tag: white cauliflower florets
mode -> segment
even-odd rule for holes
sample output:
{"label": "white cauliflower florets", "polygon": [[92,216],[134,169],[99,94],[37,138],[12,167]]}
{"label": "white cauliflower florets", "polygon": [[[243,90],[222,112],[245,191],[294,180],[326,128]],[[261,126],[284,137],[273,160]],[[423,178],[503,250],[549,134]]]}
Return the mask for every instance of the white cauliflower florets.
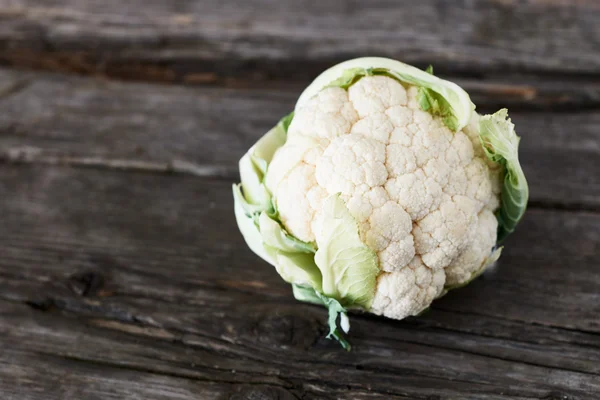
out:
{"label": "white cauliflower florets", "polygon": [[288,142],[276,152],[268,170],[266,182],[286,230],[302,241],[311,242],[315,240],[315,219],[327,196],[339,193],[358,224],[361,240],[378,255],[380,269],[375,296],[370,311],[397,319],[419,313],[441,294],[445,286],[463,283],[480,269],[495,243],[497,224],[493,211],[499,206],[500,168],[485,157],[477,135],[477,116],[460,132],[451,132],[440,119],[422,110],[417,103],[417,87],[405,87],[394,79],[384,76],[369,76],[361,79],[347,90],[331,87],[321,91],[296,112],[288,131]]}
{"label": "white cauliflower florets", "polygon": [[446,286],[452,286],[459,285],[470,280],[473,274],[477,273],[484,263],[489,255],[489,252],[496,242],[497,219],[493,213],[488,209],[483,209],[477,217],[477,223],[474,238],[458,256],[449,265],[445,267],[446,277]]}
{"label": "white cauliflower florets", "polygon": [[444,270],[433,270],[427,267],[417,255],[409,264],[402,267],[399,271],[391,273],[384,272],[379,275],[376,293],[370,311],[374,313],[391,317],[415,315],[421,312],[429,306],[432,301],[442,293],[445,279]]}

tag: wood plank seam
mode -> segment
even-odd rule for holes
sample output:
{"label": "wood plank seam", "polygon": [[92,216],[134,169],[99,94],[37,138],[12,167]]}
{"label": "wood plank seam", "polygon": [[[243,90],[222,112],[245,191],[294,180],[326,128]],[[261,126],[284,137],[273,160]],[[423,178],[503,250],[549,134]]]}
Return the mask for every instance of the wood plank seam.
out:
{"label": "wood plank seam", "polygon": [[[127,325],[143,328],[158,328],[168,334],[152,335],[148,336],[157,340],[165,340],[172,343],[179,343],[184,346],[196,346],[185,341],[185,335],[203,336],[207,339],[221,341],[227,344],[243,345],[239,343],[234,343],[222,338],[203,335],[196,330],[188,330],[184,328],[164,327],[157,324],[149,324],[146,317],[133,315],[101,314],[103,319],[98,319],[99,324],[94,323],[97,317],[81,314],[76,310],[65,308],[66,304],[63,300],[56,300],[51,297],[46,297],[40,301],[25,300],[21,301],[0,296],[5,301],[24,304],[32,308],[35,312],[50,313],[61,318],[69,318],[70,313],[76,318],[84,318],[93,326],[136,336],[146,336],[144,334],[131,329],[127,329]],[[594,376],[600,376],[600,374],[562,367],[555,367],[514,358],[506,358],[469,350],[428,343],[427,346],[462,353],[506,361],[521,363],[533,366],[586,374]],[[479,334],[474,334],[457,331],[450,331],[457,334],[465,336],[486,336]],[[423,342],[407,340],[399,340],[402,342],[422,346]],[[363,366],[359,369],[368,369],[374,371],[388,371],[379,367],[373,368]],[[122,328],[105,322],[109,321],[117,322]],[[329,361],[323,360],[325,364],[344,365]],[[356,319],[364,318],[365,316],[360,314],[352,316]],[[520,342],[519,338],[511,338],[511,342]],[[365,319],[372,320],[376,317],[367,316]],[[475,316],[486,315],[470,312]],[[526,321],[517,321],[523,323],[531,323]],[[586,332],[580,329],[575,332]],[[566,329],[561,327],[552,327],[560,329]],[[258,358],[253,361],[263,361]],[[384,320],[387,324],[392,321]],[[210,350],[210,346],[204,348]],[[594,335],[594,332],[587,332]],[[73,298],[77,302],[77,298]],[[440,329],[436,327],[434,330]]]}
{"label": "wood plank seam", "polygon": [[190,175],[205,178],[236,180],[238,174],[236,170],[230,167],[214,165],[201,165],[182,160],[173,160],[166,162],[157,162],[145,160],[125,159],[114,159],[103,157],[53,155],[43,149],[30,146],[4,149],[0,149],[0,163],[29,164],[44,164],[48,165],[82,167],[113,170],[159,173],[172,173]]}

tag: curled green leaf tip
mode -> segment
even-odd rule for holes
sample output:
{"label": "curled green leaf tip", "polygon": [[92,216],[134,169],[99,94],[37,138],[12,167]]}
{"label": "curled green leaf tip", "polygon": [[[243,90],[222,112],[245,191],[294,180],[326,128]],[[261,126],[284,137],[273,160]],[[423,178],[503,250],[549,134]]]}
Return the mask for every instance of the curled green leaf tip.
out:
{"label": "curled green leaf tip", "polygon": [[[328,322],[330,330],[327,336],[328,340],[332,338],[338,341],[345,350],[350,351],[351,347],[348,341],[344,337],[342,331],[348,334],[350,327],[346,309],[336,300],[331,298],[324,299],[325,304],[328,308],[329,317],[328,318]],[[338,318],[340,321],[340,326],[338,329]]]}
{"label": "curled green leaf tip", "polygon": [[491,115],[486,115],[482,117],[479,124],[480,140],[487,157],[491,160],[500,164],[504,169],[504,179],[501,197],[501,207],[497,214],[498,226],[497,242],[502,243],[514,230],[526,211],[529,194],[528,184],[518,159],[518,150],[520,139],[516,134],[514,125],[508,117],[508,112],[505,108]]}

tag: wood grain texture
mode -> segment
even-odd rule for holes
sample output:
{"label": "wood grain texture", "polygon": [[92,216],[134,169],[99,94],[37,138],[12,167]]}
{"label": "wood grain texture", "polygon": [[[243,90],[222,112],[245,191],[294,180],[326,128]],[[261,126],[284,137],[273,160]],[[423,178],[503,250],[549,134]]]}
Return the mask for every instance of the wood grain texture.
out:
{"label": "wood grain texture", "polygon": [[[0,91],[6,93],[0,100],[0,157],[6,161],[34,162],[166,172],[179,172],[237,180],[237,161],[246,150],[281,117],[292,109],[299,92],[293,89],[192,88],[99,81],[87,78],[75,78],[62,75],[39,75],[0,70]],[[521,159],[530,183],[532,204],[597,210],[600,206],[600,182],[597,175],[588,172],[600,170],[600,114],[593,111],[551,111],[516,111],[510,113],[521,137]],[[510,102],[498,104],[494,94],[480,92],[479,109],[490,112]]]}
{"label": "wood grain texture", "polygon": [[331,63],[356,56],[373,55],[391,56],[424,67],[433,62],[442,72],[475,75],[512,71],[598,75],[600,67],[600,8],[595,1],[542,1],[490,0],[468,1],[424,0],[416,2],[338,0],[319,2],[309,0],[287,1],[265,0],[231,1],[210,0],[194,1],[129,0],[126,4],[117,0],[5,0],[0,5],[0,61],[5,64],[126,78],[168,81],[211,82],[224,76],[260,79],[270,78],[303,79],[316,73]]}
{"label": "wood grain texture", "polygon": [[[219,383],[149,372],[142,368],[137,370],[123,365],[98,362],[91,362],[59,354],[22,348],[24,340],[20,338],[11,344],[12,348],[5,351],[0,355],[0,383],[3,399],[10,400],[84,399],[89,400],[111,400],[134,399],[162,400],[167,399],[242,399],[255,398],[298,399],[289,392],[280,386],[243,383],[225,382]],[[38,331],[34,340],[43,341],[47,335],[42,331]],[[27,310],[14,309],[18,313],[27,315]],[[5,319],[3,323],[19,322]],[[42,374],[45,379],[39,379]]]}
{"label": "wood grain texture", "polygon": [[[600,113],[600,7],[595,1],[529,0],[313,1],[131,0],[0,0],[0,65],[60,72],[54,73],[0,69],[0,398],[11,400],[215,399],[252,400],[336,399],[507,400],[594,400],[600,397]],[[341,60],[362,55],[390,56],[423,67],[433,63],[437,74],[454,80],[470,93],[480,112],[490,112],[507,106],[522,138],[521,157],[531,188],[531,206],[517,232],[508,239],[500,264],[465,288],[451,292],[420,317],[394,321],[366,314],[352,314],[351,353],[325,338],[327,310],[295,301],[289,288],[271,267],[249,252],[233,220],[231,182],[237,179],[237,159],[279,118],[291,110],[299,93],[321,70]]]}
{"label": "wood grain texture", "polygon": [[[461,399],[466,393],[480,399],[593,399],[600,390],[599,264],[600,218],[595,214],[531,210],[515,235],[510,238],[499,267],[470,285],[437,301],[428,315],[403,321],[393,321],[366,315],[352,315],[352,353],[341,352],[336,344],[324,339],[326,310],[297,302],[275,272],[246,249],[231,216],[232,202],[229,183],[188,176],[138,173],[37,165],[1,166],[0,191],[12,194],[0,203],[0,214],[4,216],[0,237],[4,253],[0,261],[0,344],[11,351],[2,353],[0,365],[16,363],[17,370],[0,369],[1,380],[18,373],[25,381],[37,373],[26,360],[37,360],[56,374],[67,374],[71,387],[87,393],[134,393],[139,383],[125,384],[134,370],[145,383],[164,391],[177,386],[179,398],[189,399],[188,391],[206,391],[206,398],[234,398],[235,393],[254,390],[260,398],[418,398]],[[47,392],[60,399],[60,386]]]}

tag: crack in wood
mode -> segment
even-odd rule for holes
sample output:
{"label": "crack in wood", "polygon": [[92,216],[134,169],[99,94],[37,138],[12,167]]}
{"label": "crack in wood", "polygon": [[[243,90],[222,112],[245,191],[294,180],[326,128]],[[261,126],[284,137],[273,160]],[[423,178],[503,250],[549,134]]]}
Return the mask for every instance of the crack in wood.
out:
{"label": "crack in wood", "polygon": [[476,317],[481,317],[494,318],[509,321],[511,322],[528,324],[534,326],[541,326],[559,330],[563,330],[567,332],[579,332],[591,335],[600,336],[600,332],[582,329],[580,328],[570,328],[562,326],[522,320],[516,319],[512,319],[496,315],[477,312],[471,311],[456,310],[449,308],[445,307],[441,307],[434,303],[431,308],[442,310],[442,311],[458,313],[472,315]]}
{"label": "crack in wood", "polygon": [[[197,330],[188,330],[184,328],[166,327],[158,325],[150,325],[144,322],[147,318],[133,315],[123,320],[115,316],[106,315],[101,318],[93,317],[86,317],[90,325],[138,336],[147,336],[154,339],[180,343],[185,346],[196,347],[211,350],[211,346],[200,346],[198,341],[191,342],[185,340],[185,335],[201,336],[207,339],[221,341],[228,344],[233,343],[220,337],[200,334]],[[600,376],[600,374],[574,369],[521,360],[517,358],[501,357],[490,354],[438,344],[388,337],[381,337],[376,335],[375,338],[382,338],[393,342],[406,343],[462,353],[494,359],[562,371],[587,374],[591,376]],[[79,314],[78,310],[67,307],[64,300],[57,301],[51,298],[47,298],[41,302],[22,301],[37,311],[46,312],[52,310],[62,310],[72,312],[75,316]],[[392,373],[398,372],[396,368],[369,367],[358,363],[355,367],[360,370],[367,369]],[[453,330],[446,328],[439,328],[460,335],[478,337],[488,337],[496,339],[503,339],[496,336],[484,335]],[[345,366],[349,365],[329,361],[321,360],[322,364]],[[261,358],[249,357],[250,360],[265,363]],[[435,375],[422,375],[431,378],[440,378]],[[510,342],[519,343],[519,339],[510,339]],[[239,357],[239,354],[231,353],[230,356]],[[234,343],[238,346],[247,347],[239,343]],[[7,301],[18,302],[11,299],[3,299]],[[360,318],[359,314],[354,318]],[[483,383],[481,382],[468,382],[472,383]],[[588,333],[584,331],[578,331]]]}
{"label": "crack in wood", "polygon": [[[154,369],[146,366],[116,363],[108,360],[102,360],[83,357],[70,354],[60,354],[54,353],[38,352],[41,356],[61,358],[66,360],[94,365],[105,366],[124,369],[140,372],[158,374],[178,378],[183,378],[197,381],[226,383],[240,385],[264,385],[277,386],[281,388],[299,390],[298,384],[290,383],[277,385],[270,381],[240,381],[216,378],[212,379],[206,379],[190,373],[174,372]],[[325,387],[352,391],[355,389],[360,390],[363,386],[355,385],[341,384],[323,379],[309,378],[303,378],[301,385],[308,384],[318,384]],[[369,388],[369,392],[404,397],[413,399],[416,398],[405,392],[401,392],[389,390],[380,390],[373,388]],[[451,382],[459,382],[469,384],[486,385],[486,382],[480,382],[453,378]],[[440,377],[421,374],[416,374],[411,371],[410,375],[417,377],[421,377],[431,379],[445,379]],[[391,372],[385,369],[370,369],[374,372],[389,373]],[[294,379],[294,377],[276,377],[283,381]],[[511,397],[517,397],[517,394],[503,393]],[[529,397],[527,398],[545,400],[548,397],[537,398]],[[432,397],[429,396],[425,397],[415,397],[429,399]],[[247,374],[247,370],[240,373]],[[239,372],[234,370],[234,374]],[[194,366],[195,369],[200,366]]]}
{"label": "crack in wood", "polygon": [[31,80],[27,79],[19,79],[4,86],[0,88],[0,101],[9,97],[17,94],[25,90],[31,84]]}
{"label": "crack in wood", "polygon": [[[227,166],[207,165],[199,165],[187,161],[175,160],[165,162],[125,159],[113,159],[101,157],[54,155],[39,148],[29,147],[17,147],[19,148],[0,149],[0,163],[13,164],[35,164],[89,168],[104,170],[117,170],[127,172],[156,173],[189,175],[207,179],[222,180],[234,182],[239,181],[239,172],[235,169]],[[547,209],[582,213],[600,213],[600,206],[577,202],[565,202],[534,199],[529,201],[528,205],[529,209]]]}
{"label": "crack in wood", "polygon": [[[125,369],[141,372],[157,374],[178,378],[183,378],[193,380],[208,382],[218,382],[242,385],[269,385],[278,386],[284,388],[291,388],[286,385],[278,385],[270,381],[229,380],[216,378],[210,379],[200,377],[192,373],[188,373],[167,371],[152,368],[149,366],[145,366],[134,364],[124,364],[108,360],[94,359],[92,358],[79,356],[72,354],[47,353],[37,351],[37,353],[44,356],[53,357],[58,357],[67,360],[77,362],[82,362],[86,363]],[[194,365],[192,369],[200,369],[205,367]],[[254,374],[250,373],[250,375],[260,377],[260,374]]]}
{"label": "crack in wood", "polygon": [[154,173],[183,174],[206,178],[225,179],[234,179],[238,175],[231,168],[223,166],[207,165],[200,165],[181,160],[173,160],[165,162],[159,162],[142,160],[124,159],[113,159],[101,157],[54,155],[49,153],[40,148],[30,147],[19,147],[0,150],[0,163],[31,164],[41,164],[63,166],[69,166],[102,169]]}

